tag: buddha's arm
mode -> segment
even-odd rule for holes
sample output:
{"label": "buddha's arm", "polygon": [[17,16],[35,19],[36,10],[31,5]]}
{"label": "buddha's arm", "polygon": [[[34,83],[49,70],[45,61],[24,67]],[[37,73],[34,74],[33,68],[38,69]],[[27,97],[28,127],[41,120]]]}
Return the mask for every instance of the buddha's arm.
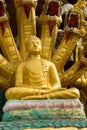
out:
{"label": "buddha's arm", "polygon": [[15,86],[19,87],[17,86],[23,86],[23,64],[20,64],[17,68],[15,75]]}
{"label": "buddha's arm", "polygon": [[61,85],[59,76],[55,66],[53,63],[51,63],[49,69],[49,73],[50,83],[54,91],[55,88],[59,88],[57,89],[61,88]]}

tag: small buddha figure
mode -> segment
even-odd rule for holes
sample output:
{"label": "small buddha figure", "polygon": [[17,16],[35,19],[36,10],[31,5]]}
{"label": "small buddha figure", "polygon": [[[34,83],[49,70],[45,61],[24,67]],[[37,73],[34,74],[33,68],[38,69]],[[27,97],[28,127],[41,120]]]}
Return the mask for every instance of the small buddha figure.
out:
{"label": "small buddha figure", "polygon": [[25,61],[19,64],[16,70],[15,75],[15,79],[14,86],[10,88],[7,90],[5,95],[6,95],[7,100],[12,100],[19,99],[17,100],[24,99],[51,99],[58,98],[56,99],[67,98],[79,98],[80,96],[78,89],[74,88],[66,89],[67,88],[62,88],[61,85],[57,70],[56,69],[55,64],[50,61],[44,60],[46,59],[41,58],[41,52],[42,48],[41,44],[41,40],[35,36],[31,36],[26,43],[26,46],[29,53],[29,58]]}

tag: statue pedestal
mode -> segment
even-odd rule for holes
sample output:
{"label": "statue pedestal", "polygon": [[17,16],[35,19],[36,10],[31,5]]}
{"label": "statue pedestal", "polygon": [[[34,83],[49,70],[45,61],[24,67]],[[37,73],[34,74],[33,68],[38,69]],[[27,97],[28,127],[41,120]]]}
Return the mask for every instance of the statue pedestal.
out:
{"label": "statue pedestal", "polygon": [[0,90],[0,122],[2,119],[2,115],[3,113],[2,108],[4,105],[6,101],[6,99],[4,95],[4,92],[1,88]]}
{"label": "statue pedestal", "polygon": [[81,94],[81,98],[84,105],[84,109],[87,117],[87,89],[84,90],[83,88],[80,92]]}
{"label": "statue pedestal", "polygon": [[7,128],[9,127],[13,129],[14,130],[18,130],[30,128],[32,129],[35,128],[55,128],[70,127],[83,128],[87,127],[87,120],[84,111],[83,105],[80,101],[79,99],[49,99],[47,100],[11,100],[7,101],[3,108],[3,112],[4,112],[2,119],[2,121],[0,124],[0,128]]}

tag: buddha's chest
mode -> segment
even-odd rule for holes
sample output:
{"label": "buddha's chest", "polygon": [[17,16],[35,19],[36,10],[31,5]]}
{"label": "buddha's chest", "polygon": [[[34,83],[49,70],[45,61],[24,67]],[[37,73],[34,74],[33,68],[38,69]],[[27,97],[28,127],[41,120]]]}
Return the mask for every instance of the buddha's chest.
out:
{"label": "buddha's chest", "polygon": [[38,61],[36,61],[32,62],[34,61],[30,62],[27,64],[26,63],[27,72],[35,74],[40,74],[38,75],[43,74],[43,66],[41,62],[41,61],[36,62]]}
{"label": "buddha's chest", "polygon": [[30,62],[26,63],[26,65],[24,67],[24,72],[23,70],[24,75],[25,75],[23,79],[24,79],[24,81],[27,85],[40,86],[46,84],[47,80],[47,72],[46,74],[47,70],[45,73],[44,69],[45,70],[44,66],[41,62],[41,61],[36,62],[34,61],[35,62]]}

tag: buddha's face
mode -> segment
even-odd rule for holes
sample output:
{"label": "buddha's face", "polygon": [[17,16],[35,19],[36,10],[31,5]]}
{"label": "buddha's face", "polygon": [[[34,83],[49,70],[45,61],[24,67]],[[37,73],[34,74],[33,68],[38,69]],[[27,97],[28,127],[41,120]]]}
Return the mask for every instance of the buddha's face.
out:
{"label": "buddha's face", "polygon": [[28,49],[30,54],[40,54],[42,49],[41,42],[39,38],[34,38],[36,39],[31,39],[29,45],[29,49]]}

